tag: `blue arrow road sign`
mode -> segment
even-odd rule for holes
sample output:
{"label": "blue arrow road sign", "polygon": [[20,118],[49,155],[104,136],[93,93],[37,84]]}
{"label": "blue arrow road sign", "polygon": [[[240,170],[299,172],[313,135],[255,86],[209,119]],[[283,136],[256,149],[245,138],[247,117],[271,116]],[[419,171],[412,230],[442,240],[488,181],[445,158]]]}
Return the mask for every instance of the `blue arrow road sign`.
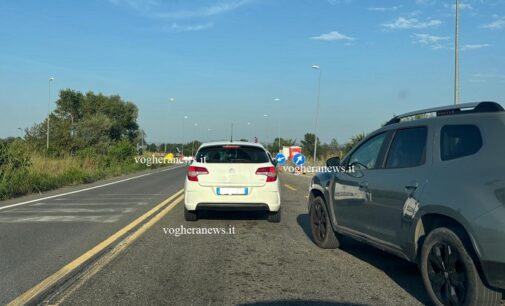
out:
{"label": "blue arrow road sign", "polygon": [[278,165],[283,165],[286,161],[287,160],[284,154],[280,153],[278,153],[275,157],[276,162],[277,160]]}
{"label": "blue arrow road sign", "polygon": [[304,164],[305,162],[305,156],[299,153],[298,153],[293,156],[293,163],[294,161],[295,165],[300,166]]}

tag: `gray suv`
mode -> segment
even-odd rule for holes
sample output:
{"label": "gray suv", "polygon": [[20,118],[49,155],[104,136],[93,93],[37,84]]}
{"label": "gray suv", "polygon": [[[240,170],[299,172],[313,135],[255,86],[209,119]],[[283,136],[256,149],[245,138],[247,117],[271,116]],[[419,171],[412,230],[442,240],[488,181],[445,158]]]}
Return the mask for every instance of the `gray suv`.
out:
{"label": "gray suv", "polygon": [[328,170],[313,177],[311,182],[308,206],[313,240],[321,248],[338,248],[341,235],[349,236],[418,264],[427,293],[435,305],[495,305],[500,303],[505,285],[505,112],[500,104],[492,102],[479,102],[429,109],[394,117],[380,129],[370,134],[353,148],[343,159],[331,158],[327,161]]}

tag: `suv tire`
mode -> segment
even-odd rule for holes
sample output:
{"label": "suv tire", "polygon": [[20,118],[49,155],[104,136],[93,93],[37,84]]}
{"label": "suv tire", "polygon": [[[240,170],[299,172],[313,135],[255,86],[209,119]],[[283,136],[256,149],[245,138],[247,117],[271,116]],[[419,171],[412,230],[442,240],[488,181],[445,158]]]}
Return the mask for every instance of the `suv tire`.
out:
{"label": "suv tire", "polygon": [[499,305],[501,298],[501,293],[488,287],[483,283],[470,252],[472,250],[469,245],[465,245],[463,241],[465,236],[456,234],[458,231],[454,231],[448,228],[437,228],[429,233],[422,246],[420,262],[420,268],[424,284],[430,298],[435,305]]}
{"label": "suv tire", "polygon": [[190,211],[185,208],[184,209],[184,217],[186,221],[197,221],[198,218],[197,213],[196,211]]}
{"label": "suv tire", "polygon": [[311,202],[309,216],[310,225],[312,236],[314,241],[320,248],[327,249],[331,249],[338,248],[340,244],[337,235],[334,231],[332,227],[327,209],[324,200],[320,197],[315,197]]}

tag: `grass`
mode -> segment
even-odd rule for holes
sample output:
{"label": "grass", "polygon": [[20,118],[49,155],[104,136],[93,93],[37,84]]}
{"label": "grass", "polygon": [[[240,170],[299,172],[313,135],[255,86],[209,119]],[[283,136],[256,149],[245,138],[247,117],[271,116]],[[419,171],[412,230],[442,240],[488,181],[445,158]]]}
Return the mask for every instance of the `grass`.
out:
{"label": "grass", "polygon": [[30,155],[30,166],[25,169],[18,169],[9,173],[0,180],[0,200],[5,200],[11,198],[34,193],[40,193],[62,187],[92,182],[141,170],[163,166],[164,165],[153,165],[149,167],[145,165],[135,163],[133,158],[121,161],[107,159],[106,157],[83,158],[70,156],[66,156],[61,158],[54,158],[37,155]]}

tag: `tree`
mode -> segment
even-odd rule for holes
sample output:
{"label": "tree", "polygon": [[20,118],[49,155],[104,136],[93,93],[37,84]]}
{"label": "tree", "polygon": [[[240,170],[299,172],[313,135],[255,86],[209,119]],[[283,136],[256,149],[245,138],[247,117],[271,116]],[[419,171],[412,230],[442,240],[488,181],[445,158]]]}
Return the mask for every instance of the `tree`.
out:
{"label": "tree", "polygon": [[[315,157],[313,156],[314,150],[315,135],[311,133],[306,133],[303,140],[301,140],[302,149],[302,153],[306,156]],[[322,149],[320,140],[317,137],[317,158],[321,157]]]}
{"label": "tree", "polygon": [[267,150],[272,153],[275,153],[280,152],[280,149],[285,146],[294,146],[297,140],[280,138],[281,148],[279,148],[279,138],[275,138],[272,144],[267,145]]}
{"label": "tree", "polygon": [[[64,154],[92,147],[99,153],[105,153],[110,145],[125,139],[132,143],[139,138],[139,127],[137,123],[138,109],[133,103],[124,101],[119,95],[106,96],[102,94],[96,94],[90,91],[85,94],[69,89],[65,89],[60,91],[55,110],[50,115],[50,150],[56,154]],[[45,152],[46,143],[47,119],[43,122],[35,125],[26,132],[26,139],[38,149]]]}
{"label": "tree", "polygon": [[350,151],[351,151],[354,146],[358,143],[365,138],[365,134],[362,132],[363,133],[359,133],[351,137],[351,140],[344,146],[342,154],[345,155]]}

